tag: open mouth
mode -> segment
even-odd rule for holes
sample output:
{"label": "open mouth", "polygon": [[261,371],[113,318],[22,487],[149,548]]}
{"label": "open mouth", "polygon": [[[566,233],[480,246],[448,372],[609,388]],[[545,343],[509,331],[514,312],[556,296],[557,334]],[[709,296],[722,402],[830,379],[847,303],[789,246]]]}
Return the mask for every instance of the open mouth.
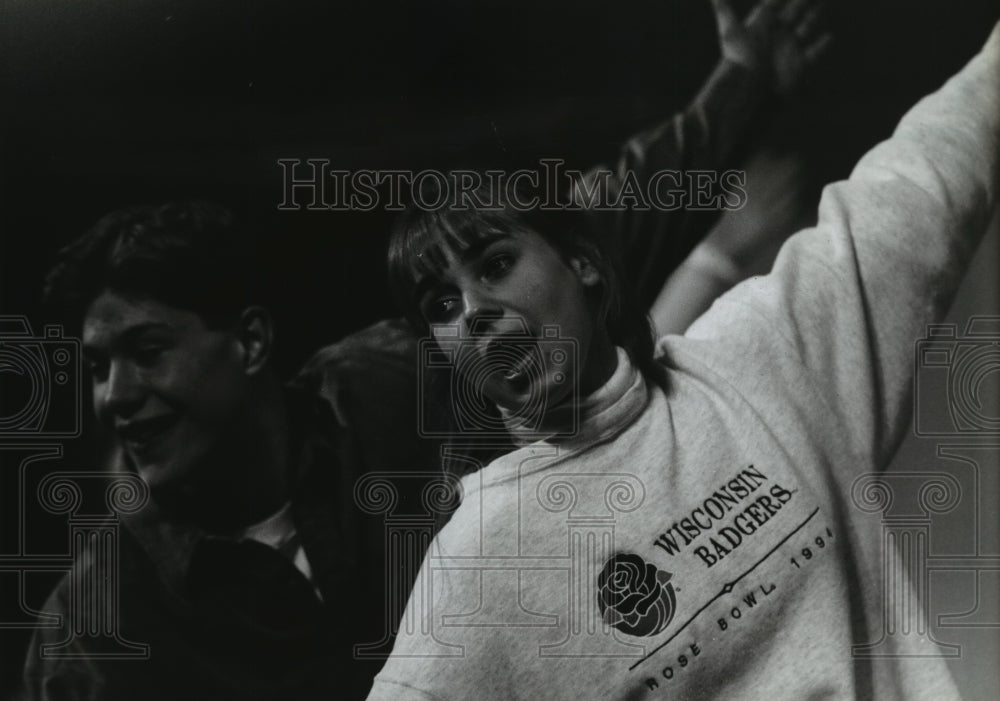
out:
{"label": "open mouth", "polygon": [[490,342],[487,348],[486,355],[487,364],[491,367],[496,369],[497,374],[507,383],[518,389],[522,389],[528,385],[533,374],[537,374],[535,370],[536,362],[536,351],[533,344],[520,338],[515,342],[501,339]]}
{"label": "open mouth", "polygon": [[130,451],[134,453],[141,453],[147,451],[161,440],[177,422],[177,417],[173,414],[165,414],[155,417],[138,420],[133,420],[116,427],[116,432]]}
{"label": "open mouth", "polygon": [[529,353],[524,353],[519,359],[515,361],[502,373],[505,380],[513,382],[527,377],[531,359]]}
{"label": "open mouth", "polygon": [[510,382],[517,381],[525,376],[523,371],[519,369],[515,368],[507,371],[503,373],[504,379]]}

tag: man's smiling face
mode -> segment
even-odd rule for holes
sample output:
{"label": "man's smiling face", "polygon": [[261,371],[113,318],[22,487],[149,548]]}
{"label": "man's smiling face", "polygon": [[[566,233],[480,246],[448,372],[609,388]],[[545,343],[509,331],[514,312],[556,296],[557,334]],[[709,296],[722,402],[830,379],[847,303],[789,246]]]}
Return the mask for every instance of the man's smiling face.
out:
{"label": "man's smiling face", "polygon": [[99,421],[114,432],[142,478],[155,490],[185,491],[202,482],[216,480],[215,471],[225,470],[224,465],[241,436],[246,440],[245,410],[250,396],[250,380],[246,374],[239,340],[232,330],[211,328],[199,314],[169,306],[153,299],[105,290],[88,306],[83,323],[83,345],[92,380],[94,408]]}

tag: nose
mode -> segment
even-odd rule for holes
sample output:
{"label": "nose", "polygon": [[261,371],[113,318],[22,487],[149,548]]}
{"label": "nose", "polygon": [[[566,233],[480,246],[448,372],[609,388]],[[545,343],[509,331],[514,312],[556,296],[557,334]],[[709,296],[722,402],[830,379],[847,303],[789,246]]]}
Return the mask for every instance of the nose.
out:
{"label": "nose", "polygon": [[117,417],[126,418],[132,415],[141,407],[144,396],[139,372],[130,363],[115,360],[109,364],[107,374],[103,381],[94,381],[94,397],[95,411],[99,419],[110,424]]}
{"label": "nose", "polygon": [[470,336],[480,336],[492,334],[497,321],[503,317],[503,307],[488,295],[475,291],[465,291],[462,296],[464,333]]}

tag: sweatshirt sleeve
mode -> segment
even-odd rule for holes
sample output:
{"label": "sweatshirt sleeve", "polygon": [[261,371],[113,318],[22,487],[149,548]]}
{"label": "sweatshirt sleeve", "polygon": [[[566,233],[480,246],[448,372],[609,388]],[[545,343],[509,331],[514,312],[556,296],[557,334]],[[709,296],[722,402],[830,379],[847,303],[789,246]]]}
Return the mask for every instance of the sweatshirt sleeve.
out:
{"label": "sweatshirt sleeve", "polygon": [[376,679],[373,687],[368,696],[366,701],[444,701],[441,697],[435,696],[401,682]]}
{"label": "sweatshirt sleeve", "polygon": [[719,214],[719,206],[698,206],[692,186],[705,187],[702,197],[719,198],[721,172],[732,164],[733,156],[770,92],[763,75],[727,60],[721,60],[691,103],[682,111],[659,124],[630,138],[622,147],[614,166],[602,165],[587,171],[568,193],[572,202],[587,208],[592,225],[608,242],[610,249],[617,251],[635,283],[644,308],[651,306],[672,269],[679,265],[715,222]]}
{"label": "sweatshirt sleeve", "polygon": [[939,319],[947,310],[969,260],[988,223],[996,197],[1000,148],[1000,24],[995,26],[983,50],[937,92],[921,100],[902,119],[891,138],[873,148],[858,163],[848,180],[827,186],[821,200],[817,227],[796,234],[782,249],[770,275],[746,281],[725,296],[688,331],[688,339],[711,339],[712,345],[738,351],[732,370],[746,378],[776,376],[786,357],[810,378],[814,398],[840,417],[836,424],[847,427],[853,446],[878,469],[886,466],[910,420],[914,346],[925,334],[926,325]]}

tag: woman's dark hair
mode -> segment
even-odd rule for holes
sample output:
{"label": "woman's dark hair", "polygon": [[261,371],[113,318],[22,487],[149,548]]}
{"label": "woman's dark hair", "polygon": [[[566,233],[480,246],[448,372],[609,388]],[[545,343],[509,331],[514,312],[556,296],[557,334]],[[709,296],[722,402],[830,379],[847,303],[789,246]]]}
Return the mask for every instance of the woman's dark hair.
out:
{"label": "woman's dark hair", "polygon": [[[436,208],[411,207],[398,218],[391,233],[388,251],[389,286],[396,302],[412,324],[426,333],[429,329],[420,311],[416,293],[417,281],[424,276],[439,276],[445,267],[444,250],[462,251],[482,239],[518,231],[533,231],[555,249],[566,261],[575,256],[585,257],[599,273],[601,282],[594,290],[596,297],[593,301],[598,322],[603,323],[612,343],[623,348],[633,362],[648,379],[662,386],[665,380],[664,370],[654,359],[654,338],[648,314],[641,307],[636,293],[622,275],[620,259],[613,241],[608,241],[594,228],[594,218],[578,208],[564,206],[524,208],[518,204],[530,200],[522,193],[513,196],[487,184],[474,191],[473,197]],[[423,202],[438,202],[449,198],[434,192],[421,196]],[[447,205],[471,203],[488,205],[455,207]]]}
{"label": "woman's dark hair", "polygon": [[258,292],[258,273],[252,269],[251,244],[236,223],[232,212],[221,206],[204,202],[188,201],[155,206],[140,206],[119,210],[105,216],[83,235],[60,251],[55,264],[47,275],[44,292],[46,303],[61,313],[71,326],[79,328],[88,305],[105,290],[147,297],[174,307],[196,312],[209,324],[225,323],[242,310]]}

